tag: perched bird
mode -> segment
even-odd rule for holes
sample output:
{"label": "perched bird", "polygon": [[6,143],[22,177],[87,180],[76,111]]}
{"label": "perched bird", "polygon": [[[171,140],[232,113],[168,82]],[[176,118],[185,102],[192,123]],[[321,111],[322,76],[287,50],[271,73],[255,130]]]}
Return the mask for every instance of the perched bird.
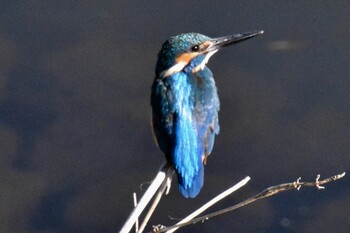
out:
{"label": "perched bird", "polygon": [[212,151],[215,137],[219,132],[219,128],[218,113],[220,105],[216,87],[212,72],[206,66],[209,58],[221,48],[232,45],[256,36],[263,33],[263,31],[257,31],[232,35],[216,38],[210,38],[198,33],[191,33],[181,34],[171,37],[163,43],[162,47],[159,53],[155,71],[155,78],[152,87],[151,101],[152,113],[152,126],[154,135],[158,146],[165,155],[169,165],[173,166],[177,175],[179,185],[179,189],[183,196],[187,198],[193,198],[197,196],[203,186],[204,178],[204,165],[208,156]]}

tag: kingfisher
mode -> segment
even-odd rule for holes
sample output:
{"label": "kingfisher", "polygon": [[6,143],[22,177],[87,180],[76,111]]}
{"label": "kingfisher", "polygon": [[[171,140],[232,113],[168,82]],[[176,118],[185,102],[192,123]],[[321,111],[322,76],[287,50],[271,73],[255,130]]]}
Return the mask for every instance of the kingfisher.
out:
{"label": "kingfisher", "polygon": [[180,193],[187,198],[193,198],[197,196],[204,184],[204,165],[212,151],[215,137],[220,131],[218,116],[220,104],[215,83],[212,72],[206,65],[212,55],[222,48],[247,40],[263,33],[263,31],[254,31],[215,38],[211,38],[198,33],[185,33],[173,36],[164,42],[158,56],[155,71],[155,78],[152,86],[151,101],[152,115],[151,120],[154,138],[159,148],[165,155],[168,165],[176,171]]}

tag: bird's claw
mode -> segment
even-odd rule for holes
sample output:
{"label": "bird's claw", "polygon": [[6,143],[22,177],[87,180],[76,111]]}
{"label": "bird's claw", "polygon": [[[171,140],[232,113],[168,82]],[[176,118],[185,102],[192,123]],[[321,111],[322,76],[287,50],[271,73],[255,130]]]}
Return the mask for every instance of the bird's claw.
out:
{"label": "bird's claw", "polygon": [[171,181],[172,181],[171,177],[167,177],[166,184],[166,188],[165,195],[168,195],[170,191],[171,185]]}

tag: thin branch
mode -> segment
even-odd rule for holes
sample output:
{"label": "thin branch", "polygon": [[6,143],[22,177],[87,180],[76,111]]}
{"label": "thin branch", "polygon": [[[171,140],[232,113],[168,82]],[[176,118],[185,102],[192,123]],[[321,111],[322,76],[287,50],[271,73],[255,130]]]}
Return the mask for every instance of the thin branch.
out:
{"label": "thin branch", "polygon": [[[195,211],[191,214],[176,224],[181,224],[189,221],[197,216],[219,201],[231,194],[242,187],[246,184],[247,184],[250,179],[250,177],[249,176],[244,179],[230,188],[218,195],[214,198]],[[179,228],[174,228],[170,230],[165,233],[171,233],[177,230]]]}
{"label": "thin branch", "polygon": [[142,197],[136,207],[130,215],[127,220],[124,224],[120,231],[120,233],[129,233],[135,223],[142,212],[146,206],[150,201],[165,179],[166,177],[166,170],[168,166],[164,163],[163,163],[157,175]]}
{"label": "thin branch", "polygon": [[[134,207],[138,206],[137,205],[137,195],[134,191],[133,195]],[[137,233],[139,228],[139,223],[138,218],[135,223],[135,233]]]}
{"label": "thin branch", "polygon": [[233,206],[202,216],[180,224],[176,224],[172,226],[155,229],[154,228],[153,233],[157,233],[166,232],[172,229],[182,227],[204,221],[209,219],[229,212],[237,209],[254,202],[260,199],[266,198],[288,190],[295,189],[299,190],[303,186],[316,187],[319,189],[325,189],[321,185],[340,179],[344,177],[346,173],[336,175],[320,181],[320,175],[318,175],[315,182],[301,182],[299,177],[296,182],[282,184],[270,187],[264,190],[256,195],[241,202]]}
{"label": "thin branch", "polygon": [[[166,175],[166,179],[163,182],[155,197],[153,202],[141,225],[137,233],[142,233],[145,227],[157,206],[166,189],[170,186],[171,182],[171,179],[173,175],[174,171],[173,169],[169,167]],[[169,180],[170,178],[170,182]]]}

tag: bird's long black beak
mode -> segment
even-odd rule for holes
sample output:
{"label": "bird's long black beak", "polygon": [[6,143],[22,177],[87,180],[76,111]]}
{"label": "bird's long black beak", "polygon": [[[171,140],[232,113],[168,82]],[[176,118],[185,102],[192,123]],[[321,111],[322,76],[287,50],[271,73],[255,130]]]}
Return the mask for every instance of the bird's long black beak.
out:
{"label": "bird's long black beak", "polygon": [[211,44],[207,49],[206,51],[208,52],[220,49],[220,48],[225,47],[241,42],[259,35],[264,33],[263,29],[259,31],[248,32],[240,34],[235,34],[227,36],[222,37],[214,38],[210,40]]}

